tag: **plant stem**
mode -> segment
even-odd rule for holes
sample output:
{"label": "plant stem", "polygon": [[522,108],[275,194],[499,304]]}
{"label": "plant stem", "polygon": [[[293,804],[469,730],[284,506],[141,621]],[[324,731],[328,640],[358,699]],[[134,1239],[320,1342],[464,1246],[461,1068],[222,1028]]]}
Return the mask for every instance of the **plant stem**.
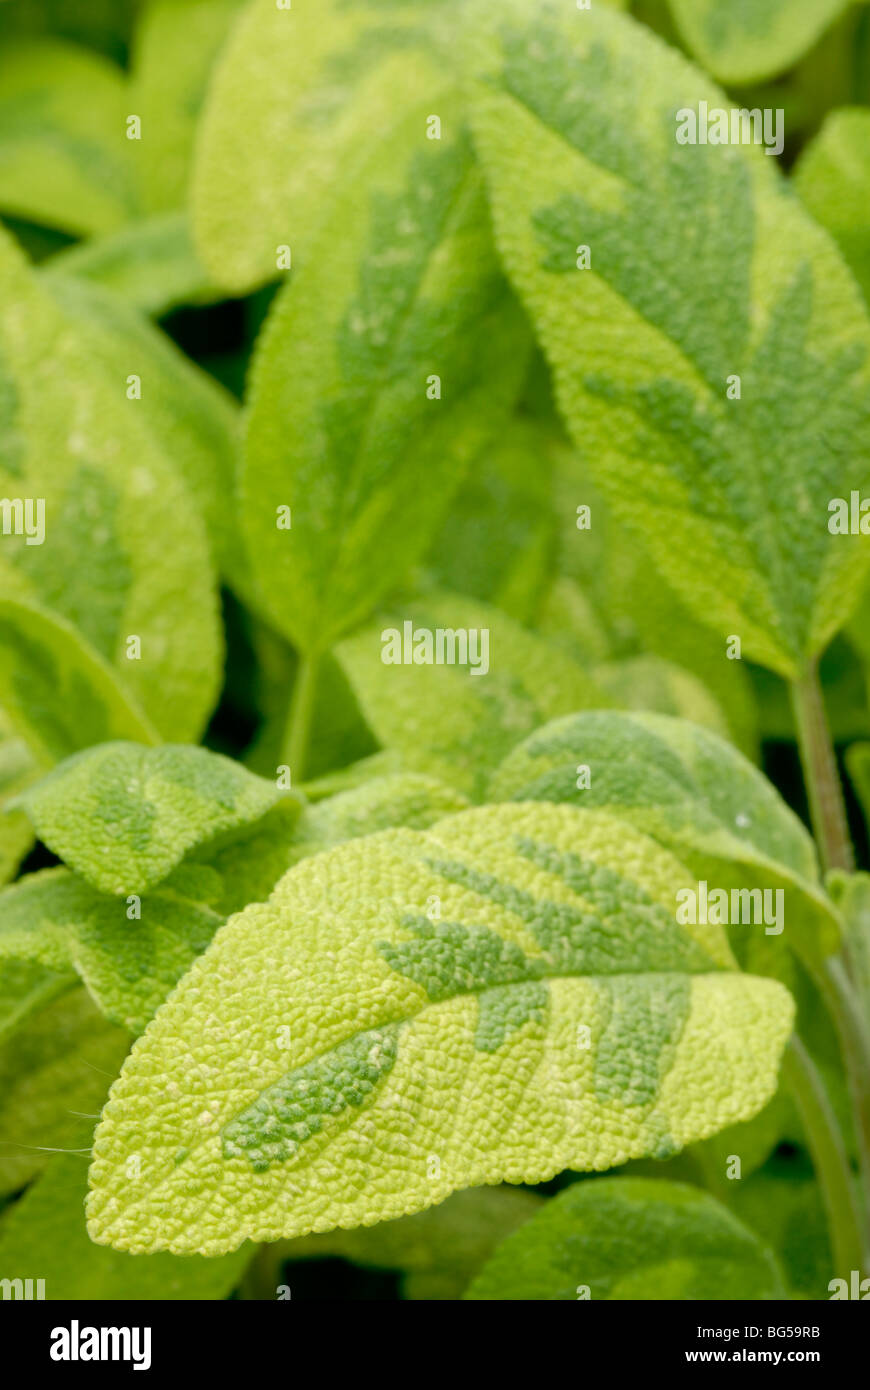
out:
{"label": "plant stem", "polygon": [[790,692],[795,719],[800,753],[813,828],[824,870],[838,868],[848,872],[854,872],[854,863],[842,790],[818,676],[817,664],[813,662],[799,679],[790,683]]}
{"label": "plant stem", "polygon": [[294,685],[282,749],[282,757],[290,769],[291,778],[294,784],[300,783],[304,777],[319,666],[319,655],[312,653],[301,657]]}
{"label": "plant stem", "polygon": [[280,1252],[273,1244],[265,1243],[257,1247],[238,1287],[239,1297],[245,1301],[275,1301],[279,1284],[283,1260]]}
{"label": "plant stem", "polygon": [[[840,779],[816,665],[814,661],[790,688],[801,757],[814,832],[824,870],[854,871],[854,862]],[[845,945],[843,956],[830,958],[821,971],[812,971],[836,1030],[848,1079],[860,1165],[864,1214],[856,1210],[856,1237],[863,1248],[864,1258],[870,1261],[870,1031],[848,970],[848,957]],[[823,1085],[808,1055],[804,1051],[804,1070],[811,1069],[814,1078],[807,1080],[807,1097],[815,1088],[828,1112],[829,1127],[838,1145],[848,1174],[848,1164]],[[822,1182],[820,1163],[824,1161],[824,1153],[816,1164]],[[827,1198],[833,1238],[833,1215]],[[848,1188],[854,1202],[854,1189]]]}
{"label": "plant stem", "polygon": [[834,956],[826,962],[824,977],[814,976],[831,1018],[835,1025],[849,1085],[856,1136],[864,1202],[864,1227],[865,1243],[870,1251],[870,1030],[859,1000],[842,960]]}
{"label": "plant stem", "polygon": [[862,1237],[862,1225],[852,1173],[831,1105],[816,1067],[797,1035],[793,1035],[786,1050],[783,1065],[783,1074],[791,1090],[800,1115],[826,1208],[835,1276],[848,1278],[852,1270],[864,1271],[870,1264],[870,1259]]}

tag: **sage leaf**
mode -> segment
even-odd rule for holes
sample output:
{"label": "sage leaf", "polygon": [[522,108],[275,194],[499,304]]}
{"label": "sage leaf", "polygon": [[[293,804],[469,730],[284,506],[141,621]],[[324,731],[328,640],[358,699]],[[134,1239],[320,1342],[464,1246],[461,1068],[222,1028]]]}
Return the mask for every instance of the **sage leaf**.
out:
{"label": "sage leaf", "polygon": [[127,109],[124,74],[114,63],[83,47],[56,39],[23,40],[3,46],[0,56],[0,203],[6,213],[82,236],[113,230],[136,213],[138,199],[125,136]]}
{"label": "sage leaf", "polygon": [[234,293],[246,292],[278,275],[277,248],[287,244],[293,257],[310,254],[310,243],[336,192],[362,154],[386,139],[391,126],[427,90],[435,94],[443,82],[443,63],[449,44],[455,41],[455,26],[449,22],[454,6],[441,0],[398,0],[386,10],[379,0],[360,0],[352,6],[333,0],[279,9],[272,0],[252,0],[236,25],[216,67],[200,125],[192,188],[194,233],[198,253],[215,281]]}
{"label": "sage leaf", "polygon": [[46,274],[85,279],[101,286],[122,298],[145,314],[158,317],[183,304],[206,304],[221,298],[223,293],[215,287],[197,258],[192,243],[187,216],[183,213],[171,212],[137,220],[110,234],[79,243],[57,253],[45,265]]}
{"label": "sage leaf", "polygon": [[238,543],[233,524],[235,475],[239,442],[239,409],[228,393],[180,352],[166,335],[147,321],[131,306],[98,285],[54,274],[47,278],[52,296],[87,339],[92,361],[101,363],[107,374],[117,370],[118,361],[135,365],[142,389],[142,398],[135,403],[140,423],[186,485],[208,530],[215,564],[230,578],[240,571],[242,562],[236,551]]}
{"label": "sage leaf", "polygon": [[767,80],[787,70],[808,51],[830,25],[848,8],[849,0],[726,0],[669,0],[671,10],[681,35],[698,61],[722,83],[743,84]]}
{"label": "sage leaf", "polygon": [[553,368],[557,400],[578,447],[621,524],[637,531],[660,570],[696,615],[723,636],[740,635],[743,654],[792,679],[844,624],[862,591],[870,554],[861,536],[830,533],[830,501],[870,490],[870,321],[854,281],[832,240],[810,219],[759,147],[678,143],[678,113],[730,104],[702,74],[638,23],[605,9],[576,13],[555,0],[540,0],[531,13],[524,0],[507,0],[493,25],[491,7],[478,6],[468,46],[475,87],[473,118],[477,147],[487,175],[499,248]]}
{"label": "sage leaf", "polygon": [[11,798],[26,785],[29,780],[38,774],[38,769],[25,741],[19,737],[5,715],[0,709],[0,887],[14,877],[21,862],[33,844],[33,832],[23,813],[6,810],[7,805]]}
{"label": "sage leaf", "polygon": [[63,975],[75,970],[105,1017],[134,1035],[140,1034],[172,988],[208,944],[224,919],[207,906],[159,889],[137,903],[138,918],[130,921],[124,900],[98,892],[64,868],[33,873],[0,893],[0,961],[5,971],[10,961],[30,961]]}
{"label": "sage leaf", "polygon": [[[600,1169],[644,1154],[664,1155],[756,1112],[774,1091],[780,1052],[793,1025],[791,998],[778,982],[737,974],[721,927],[678,927],[673,896],[687,872],[655,843],[614,818],[561,805],[481,807],[450,817],[427,831],[391,830],[357,839],[300,863],[282,879],[269,901],[232,917],[161,1008],[113,1088],[95,1137],[88,1212],[90,1238],[131,1252],[226,1253],[246,1239],[268,1240],[398,1217],[438,1202],[459,1186],[544,1181],[565,1167]],[[140,1155],[140,1180],[129,1182],[127,1159]]]}
{"label": "sage leaf", "polygon": [[126,690],[112,667],[66,622],[30,604],[0,598],[0,706],[42,770],[90,744],[124,738],[156,743],[157,734]]}
{"label": "sage leaf", "polygon": [[[544,721],[580,708],[607,707],[612,700],[569,658],[517,624],[498,609],[457,595],[430,593],[339,643],[335,654],[349,680],[365,719],[383,747],[398,754],[402,768],[435,777],[475,800],[483,800],[488,776],[515,745]],[[405,640],[406,624],[412,633],[428,635],[435,656],[437,631],[469,633],[467,664],[384,663],[387,634],[396,634],[413,656],[413,643]],[[476,649],[470,634],[478,634]]]}
{"label": "sage leaf", "polygon": [[794,170],[793,183],[803,202],[815,219],[831,233],[862,288],[866,300],[870,302],[870,112],[862,108],[843,108],[830,112],[817,136],[806,146]]}
{"label": "sage leaf", "polygon": [[18,803],[27,813],[40,839],[73,869],[104,894],[138,894],[159,884],[192,848],[259,819],[285,795],[275,783],[256,776],[235,761],[205,749],[170,745],[152,748],[129,742],[113,742],[86,749],[63,763],[19,796]]}
{"label": "sage leaf", "polygon": [[13,1033],[30,1015],[46,1005],[54,997],[71,989],[77,983],[74,974],[68,971],[59,973],[45,968],[29,960],[12,960],[5,963],[0,979],[0,1044]]}
{"label": "sage leaf", "polygon": [[292,864],[310,854],[319,853],[349,839],[394,827],[425,829],[449,814],[466,808],[469,804],[460,793],[432,778],[412,773],[402,773],[376,777],[355,788],[346,790],[305,808],[294,828],[291,855]]}
{"label": "sage leaf", "polygon": [[787,907],[783,938],[815,966],[839,948],[841,926],[838,914],[822,889],[813,842],[803,825],[762,774],[725,740],[687,721],[650,713],[595,711],[556,720],[536,731],[513,751],[494,774],[487,789],[491,800],[563,801],[588,808],[599,807],[628,820],[671,849],[713,887],[750,887],[754,882],[781,887]]}
{"label": "sage leaf", "polygon": [[33,514],[22,513],[31,535],[17,525],[0,546],[0,584],[6,597],[33,602],[72,624],[96,652],[123,673],[122,680],[163,738],[197,739],[217,695],[222,655],[215,578],[204,525],[184,483],[177,477],[171,447],[149,429],[148,380],[141,375],[141,350],[133,343],[110,365],[85,320],[68,316],[5,235],[0,240],[0,363],[5,387],[0,394],[0,491],[9,501],[30,502]]}
{"label": "sage leaf", "polygon": [[[0,895],[0,962],[36,962],[60,975],[76,971],[106,1018],[138,1036],[166,997],[230,914],[267,897],[277,881],[295,862],[352,838],[392,826],[426,827],[467,805],[461,796],[427,778],[405,775],[375,780],[363,788],[331,798],[297,818],[299,808],[284,801],[255,821],[249,788],[239,796],[251,818],[241,831],[214,844],[201,844],[152,891],[149,882],[131,914],[126,901],[110,894],[121,869],[86,876],[100,881],[101,892],[64,868],[32,873]],[[118,792],[141,782],[140,808],[154,810],[163,823],[202,833],[201,806],[179,814],[179,783],[169,786],[170,797],[160,806],[161,785],[156,767],[147,779],[127,761],[103,778],[91,768],[87,789],[101,784],[103,809],[117,805]],[[57,791],[66,816],[65,835],[73,825],[84,835],[93,822],[93,807]],[[210,756],[199,750],[184,750],[201,756],[204,766],[199,779],[214,794],[220,775],[204,761]],[[53,805],[52,777],[42,787],[44,809]],[[125,830],[132,829],[130,817],[119,817]],[[228,768],[250,779],[235,763]],[[161,756],[178,751],[162,747]]]}
{"label": "sage leaf", "polygon": [[90,1149],[95,1116],[103,1105],[110,1080],[115,1077],[131,1040],[127,1033],[106,1021],[81,986],[50,997],[15,1030],[0,1037],[0,1196],[18,1191],[43,1169],[56,1149],[73,1149],[85,1160]]}
{"label": "sage leaf", "polygon": [[554,575],[556,559],[556,521],[552,504],[552,484],[547,435],[536,422],[518,415],[510,423],[507,431],[484,450],[453,500],[452,506],[426,558],[426,568],[436,587],[457,592],[495,604],[521,624],[533,625]]}
{"label": "sage leaf", "polygon": [[361,622],[425,550],[464,474],[508,414],[522,380],[527,340],[523,320],[496,263],[480,176],[466,136],[453,125],[455,100],[447,90],[442,108],[446,125],[442,141],[426,140],[426,116],[439,94],[429,95],[344,183],[307,267],[279,293],[256,347],[250,378],[248,422],[241,477],[242,522],[262,611],[304,653],[320,652]]}
{"label": "sage leaf", "polygon": [[240,9],[242,0],[147,0],[140,10],[134,35],[130,93],[131,106],[140,116],[145,135],[137,151],[137,172],[142,206],[149,212],[160,212],[186,205],[198,116],[206,93],[212,65]]}
{"label": "sage leaf", "polygon": [[543,1209],[504,1241],[470,1285],[467,1300],[575,1301],[579,1298],[622,1300],[766,1300],[786,1297],[781,1273],[769,1249],[724,1206],[702,1190],[677,1183],[654,1179],[615,1177],[577,1183],[552,1198]]}
{"label": "sage leaf", "polygon": [[135,1260],[89,1241],[81,1215],[87,1187],[87,1169],[80,1156],[55,1157],[34,1185],[0,1222],[0,1266],[9,1271],[43,1271],[45,1301],[200,1301],[227,1298],[237,1284],[253,1252],[246,1247],[217,1261],[195,1257],[183,1259],[163,1254]]}

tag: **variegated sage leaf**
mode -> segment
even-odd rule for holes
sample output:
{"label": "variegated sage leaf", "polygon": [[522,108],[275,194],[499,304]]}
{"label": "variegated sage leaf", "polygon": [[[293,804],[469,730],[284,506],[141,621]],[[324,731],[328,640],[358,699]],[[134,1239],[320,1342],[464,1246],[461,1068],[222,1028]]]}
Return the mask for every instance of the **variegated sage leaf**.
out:
{"label": "variegated sage leaf", "polygon": [[[157,1014],[114,1085],[95,1137],[88,1211],[91,1239],[139,1254],[156,1250],[218,1254],[242,1244],[388,1219],[436,1204],[456,1188],[501,1182],[541,1182],[565,1168],[599,1170],[645,1154],[663,1156],[760,1110],[775,1089],[779,1057],[792,1025],[792,998],[778,982],[739,974],[720,926],[678,926],[673,903],[687,871],[656,843],[609,816],[564,806],[532,804],[469,809],[424,831],[392,830],[357,839],[300,863],[281,880],[270,900],[231,918]],[[138,1179],[130,1182],[128,1159],[138,1154]]]}
{"label": "variegated sage leaf", "polygon": [[70,758],[21,794],[16,804],[26,811],[40,839],[74,870],[104,893],[137,894],[160,883],[191,849],[260,819],[286,795],[299,809],[300,799],[228,758],[205,749],[179,745],[151,748],[131,742],[111,742],[87,749]]}
{"label": "variegated sage leaf", "polygon": [[138,345],[132,341],[110,361],[95,345],[86,319],[65,312],[6,235],[0,236],[0,495],[4,535],[0,536],[0,587],[4,596],[38,605],[75,627],[90,648],[109,664],[163,738],[197,739],[217,695],[222,651],[215,577],[204,524],[185,484],[179,477],[168,441],[149,427],[146,400],[149,388]]}
{"label": "variegated sage leaf", "polygon": [[[480,173],[463,127],[454,86],[440,83],[342,182],[334,208],[303,271],[279,293],[257,345],[251,371],[248,422],[241,477],[242,523],[262,610],[305,654],[321,652],[360,623],[425,551],[467,469],[507,416],[522,381],[528,342],[524,321],[496,262]],[[441,109],[441,139],[426,138],[433,105]]]}
{"label": "variegated sage leaf", "polygon": [[[821,887],[814,843],[802,823],[763,775],[728,742],[696,724],[656,713],[594,711],[556,720],[538,730],[510,753],[489,783],[489,797],[495,800],[552,801],[605,810],[626,819],[667,846],[711,886],[747,892],[762,885],[782,890],[780,921],[769,923],[771,940],[787,942],[814,965],[839,948],[841,923],[833,904]],[[758,933],[760,895],[749,904],[749,931]]]}
{"label": "variegated sage leaf", "polygon": [[727,1208],[701,1189],[661,1179],[616,1177],[579,1183],[556,1195],[544,1208],[503,1242],[473,1281],[465,1297],[472,1300],[575,1301],[579,1298],[622,1300],[784,1299],[784,1281],[772,1252]]}
{"label": "variegated sage leaf", "polygon": [[808,217],[760,146],[748,144],[741,117],[735,124],[742,143],[684,143],[701,132],[701,104],[728,112],[733,104],[698,70],[635,21],[601,8],[581,12],[556,0],[508,0],[501,6],[473,6],[468,61],[476,78],[473,115],[477,146],[489,182],[498,246],[553,368],[558,403],[577,444],[621,524],[638,532],[659,568],[698,616],[725,637],[741,636],[743,653],[790,679],[824,648],[858,601],[870,561],[866,537],[830,530],[832,501],[870,492],[870,319],[853,279],[831,238]]}
{"label": "variegated sage leaf", "polygon": [[848,8],[849,0],[723,0],[668,0],[681,35],[702,66],[726,84],[742,84],[766,80],[787,70],[811,48],[829,26]]}

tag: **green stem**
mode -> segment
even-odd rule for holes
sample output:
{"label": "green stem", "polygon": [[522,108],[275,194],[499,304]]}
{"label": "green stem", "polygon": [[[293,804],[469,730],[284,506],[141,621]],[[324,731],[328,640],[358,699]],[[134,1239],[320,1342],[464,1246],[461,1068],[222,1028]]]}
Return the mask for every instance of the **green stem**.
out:
{"label": "green stem", "polygon": [[292,783],[299,784],[304,778],[319,667],[319,655],[312,653],[301,657],[294,685],[283,743],[282,759],[289,766]]}
{"label": "green stem", "polygon": [[[814,661],[790,688],[800,752],[815,837],[824,869],[854,872],[854,863],[843,794],[816,665]],[[844,949],[844,957],[829,959],[822,970],[812,971],[836,1030],[848,1079],[859,1157],[864,1212],[857,1214],[856,1236],[864,1250],[865,1258],[870,1258],[870,1077],[870,1031],[855,992]],[[811,1068],[825,1105],[830,1109],[822,1083],[806,1053],[805,1062]],[[830,1113],[831,1130],[843,1150],[834,1118]],[[850,1185],[848,1190],[854,1201],[854,1192]]]}
{"label": "green stem", "polygon": [[862,1272],[870,1266],[870,1259],[862,1237],[862,1226],[852,1173],[832,1108],[820,1076],[812,1060],[797,1035],[793,1035],[786,1050],[783,1065],[783,1074],[792,1092],[803,1126],[826,1208],[835,1275],[848,1279],[852,1269]]}
{"label": "green stem", "polygon": [[836,1028],[850,1091],[861,1177],[864,1206],[864,1233],[866,1246],[870,1251],[870,1029],[851,981],[842,961],[834,956],[826,962],[825,973],[814,977]]}
{"label": "green stem", "polygon": [[789,684],[813,829],[825,872],[836,867],[850,873],[854,871],[854,863],[842,790],[832,741],[825,711],[816,663],[812,663],[800,679]]}
{"label": "green stem", "polygon": [[244,1301],[275,1301],[279,1285],[283,1262],[281,1251],[272,1244],[265,1243],[257,1247],[238,1287],[239,1298]]}

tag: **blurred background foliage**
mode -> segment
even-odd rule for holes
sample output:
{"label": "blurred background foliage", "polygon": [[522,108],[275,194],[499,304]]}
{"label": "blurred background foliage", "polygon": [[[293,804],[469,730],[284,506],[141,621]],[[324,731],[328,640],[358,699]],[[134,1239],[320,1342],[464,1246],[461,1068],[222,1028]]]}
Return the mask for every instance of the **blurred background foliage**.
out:
{"label": "blurred background foliage", "polygon": [[[131,313],[152,320],[191,362],[241,401],[251,352],[278,283],[232,298],[212,284],[194,249],[187,208],[198,121],[214,65],[243,0],[0,0],[0,216],[44,276],[84,281],[121,297]],[[786,686],[750,662],[722,662],[722,639],[699,624],[657,574],[639,544],[614,523],[568,442],[552,404],[546,367],[536,350],[512,428],[485,456],[459,492],[427,557],[408,581],[408,590],[449,589],[497,608],[574,659],[617,705],[684,715],[730,738],[761,767],[805,821],[807,809]],[[867,296],[870,285],[870,5],[844,4],[788,68],[751,81],[725,84],[736,104],[784,107],[787,139],[782,164],[810,209],[833,233]],[[294,1298],[455,1298],[495,1244],[538,1208],[540,1192],[459,1193],[436,1211],[404,1221],[401,1238],[389,1227],[309,1238],[279,1253]],[[828,1261],[823,1215],[795,1118],[780,1095],[778,1113],[755,1130],[755,1173],[743,1184],[716,1181],[728,1139],[701,1145],[667,1165],[675,1177],[709,1187],[781,1252],[793,1296],[813,1297]],[[223,687],[203,742],[270,774],[278,759],[297,659],[290,644],[250,605],[226,566],[222,614],[227,652]],[[820,673],[847,791],[848,810],[859,867],[870,867],[864,811],[870,813],[870,753],[850,746],[870,740],[870,592],[856,616],[823,657]],[[380,745],[354,686],[353,664],[335,659],[322,669],[308,778],[315,797],[349,782],[344,769],[378,755]],[[636,0],[630,10],[670,42],[689,51],[669,0]],[[25,750],[0,727],[0,803],[29,776]],[[276,1253],[246,1276],[249,1295],[273,1285]],[[590,506],[595,522],[580,548],[574,544],[578,502]],[[132,112],[148,123],[148,140],[127,141],[124,124]],[[834,1042],[821,1035],[817,1055],[836,1073]],[[545,1187],[546,1194],[583,1179],[572,1173]],[[662,1174],[662,1165],[633,1164],[638,1174]],[[39,848],[24,867],[54,862]],[[97,1041],[109,1057],[119,1042],[109,1035]],[[848,166],[840,155],[845,141],[855,154]],[[7,1202],[33,1165],[13,1180]],[[64,1028],[80,1029],[85,1021],[64,1018]]]}

